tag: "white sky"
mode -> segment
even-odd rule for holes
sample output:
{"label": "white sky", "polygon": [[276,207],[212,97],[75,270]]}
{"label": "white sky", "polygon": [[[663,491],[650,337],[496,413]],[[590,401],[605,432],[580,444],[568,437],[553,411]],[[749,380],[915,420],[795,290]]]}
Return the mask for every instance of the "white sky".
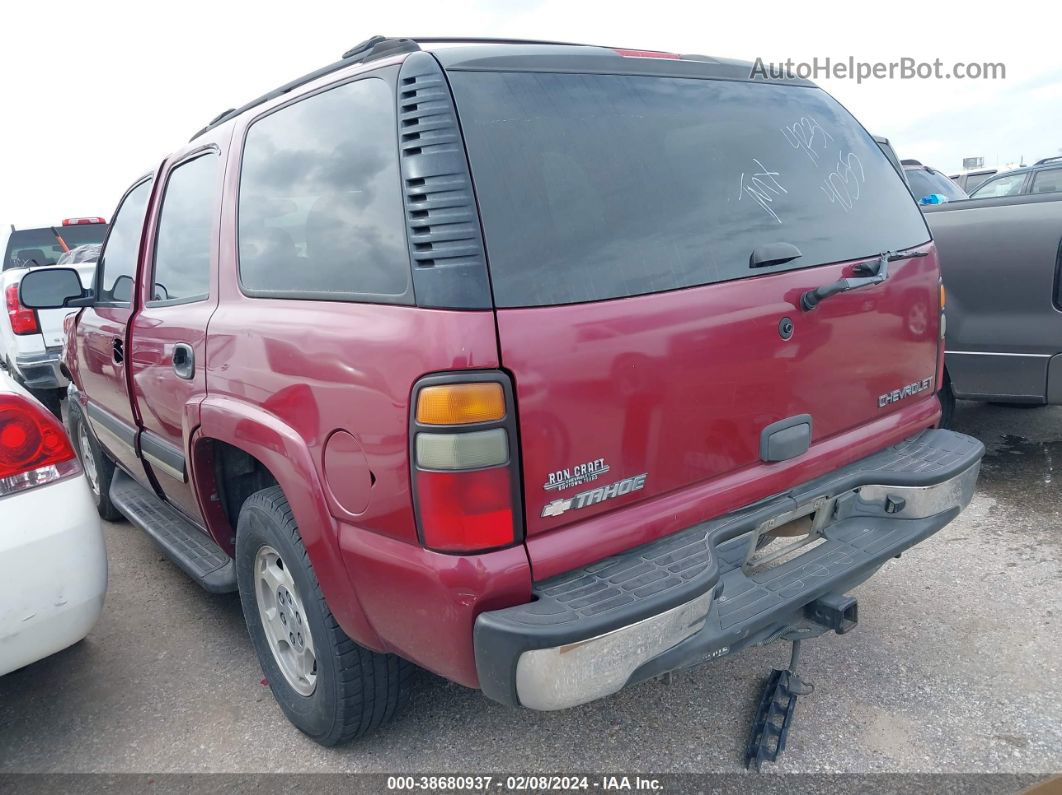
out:
{"label": "white sky", "polygon": [[987,166],[1062,154],[1062,2],[944,2],[940,0],[909,2],[673,2],[669,0],[585,2],[555,0],[356,2],[187,0],[183,2],[38,2],[14,0],[3,7],[0,53],[0,228],[53,224],[70,215],[110,215],[125,188],[219,113],[337,58],[352,45],[374,34],[495,36],[565,40],[778,62],[820,58],[890,61],[906,56],[921,60],[1006,63],[1006,80],[816,81],[848,107],[870,131],[890,137],[901,157],[915,157],[946,171],[959,170],[963,156],[984,156]]}

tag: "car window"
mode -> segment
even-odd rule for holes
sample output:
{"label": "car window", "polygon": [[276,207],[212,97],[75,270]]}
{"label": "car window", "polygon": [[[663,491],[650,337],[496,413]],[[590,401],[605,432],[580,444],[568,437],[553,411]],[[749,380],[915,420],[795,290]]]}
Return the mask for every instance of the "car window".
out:
{"label": "car window", "polygon": [[217,170],[219,161],[217,154],[212,151],[179,165],[169,174],[162,202],[155,248],[153,286],[150,303],[171,303],[201,300],[209,295],[211,268],[211,244],[215,222],[219,187]]}
{"label": "car window", "polygon": [[99,259],[98,283],[99,287],[97,298],[98,302],[123,304],[131,301],[145,214],[151,187],[151,179],[138,184],[126,194],[112,221],[111,230]]}
{"label": "car window", "polygon": [[1062,191],[1062,168],[1054,168],[1040,171],[1035,174],[1032,186],[1032,193],[1049,193]]}
{"label": "car window", "polygon": [[998,172],[995,171],[984,172],[967,175],[963,186],[966,192],[970,194]]}
{"label": "car window", "polygon": [[3,269],[56,264],[64,254],[63,242],[70,249],[86,243],[100,243],[106,235],[108,227],[106,224],[81,224],[77,225],[16,230],[10,234],[6,247]]}
{"label": "car window", "polygon": [[[839,104],[820,89],[750,82],[638,76],[469,71],[451,73],[450,80],[461,119],[481,211],[496,306],[511,307],[575,303],[651,293],[860,258],[921,245],[931,237],[904,181],[871,136]],[[754,248],[780,242],[795,245],[803,256],[765,268],[749,269]]]}
{"label": "car window", "polygon": [[970,194],[971,198],[984,198],[1019,195],[1026,178],[1026,172],[1004,175],[987,181]]}
{"label": "car window", "polygon": [[287,106],[255,122],[246,135],[239,196],[239,266],[242,289],[252,295],[340,300],[345,299],[411,303],[409,254],[406,240],[397,149],[395,103],[391,89],[382,79],[370,78],[342,85]]}
{"label": "car window", "polygon": [[906,168],[906,173],[911,187],[911,191],[915,199],[921,201],[924,197],[934,194],[940,194],[951,200],[964,199],[967,195],[960,187],[942,173],[933,169],[925,167]]}

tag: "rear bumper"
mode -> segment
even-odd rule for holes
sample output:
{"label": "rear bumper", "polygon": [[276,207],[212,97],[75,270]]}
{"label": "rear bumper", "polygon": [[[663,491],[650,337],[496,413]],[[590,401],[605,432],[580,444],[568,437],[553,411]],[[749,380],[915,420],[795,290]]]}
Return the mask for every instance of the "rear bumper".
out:
{"label": "rear bumper", "polygon": [[[985,447],[971,437],[933,429],[777,497],[641,547],[536,584],[532,603],[479,614],[473,634],[479,684],[487,696],[504,703],[545,710],[566,708],[614,693],[625,685],[776,639],[812,637],[829,629],[809,606],[819,600],[836,603],[835,597],[867,579],[888,560],[942,528],[968,504],[972,496]],[[772,568],[749,570],[744,564],[761,531],[810,510],[820,513],[823,542]]]}
{"label": "rear bumper", "polygon": [[16,355],[14,364],[26,387],[34,389],[62,388],[68,384],[68,380],[62,373],[60,367],[61,350],[53,349],[42,353]]}
{"label": "rear bumper", "polygon": [[107,584],[107,559],[100,519],[83,474],[14,494],[0,500],[0,514],[3,518],[0,535],[0,559],[6,570],[0,581],[0,675],[34,662],[80,641],[92,628],[101,613]]}

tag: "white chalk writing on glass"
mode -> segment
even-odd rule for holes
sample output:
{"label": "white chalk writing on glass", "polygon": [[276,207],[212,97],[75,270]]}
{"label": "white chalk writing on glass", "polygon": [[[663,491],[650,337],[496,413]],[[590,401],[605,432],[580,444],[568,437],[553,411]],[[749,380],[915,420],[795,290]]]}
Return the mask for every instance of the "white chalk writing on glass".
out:
{"label": "white chalk writing on glass", "polygon": [[779,172],[769,170],[759,160],[754,158],[753,161],[759,170],[754,172],[748,177],[742,171],[739,182],[739,201],[747,194],[778,223],[783,223],[771,205],[776,198],[789,192],[778,182]]}
{"label": "white chalk writing on glass", "polygon": [[817,163],[822,151],[826,150],[834,138],[814,120],[807,117],[801,117],[798,121],[782,127],[781,132],[792,147],[804,153],[813,163]]}
{"label": "white chalk writing on glass", "polygon": [[862,163],[855,153],[850,152],[846,155],[839,153],[837,162],[834,168],[823,181],[820,188],[826,195],[830,202],[838,204],[847,212],[851,209],[860,196],[865,177]]}

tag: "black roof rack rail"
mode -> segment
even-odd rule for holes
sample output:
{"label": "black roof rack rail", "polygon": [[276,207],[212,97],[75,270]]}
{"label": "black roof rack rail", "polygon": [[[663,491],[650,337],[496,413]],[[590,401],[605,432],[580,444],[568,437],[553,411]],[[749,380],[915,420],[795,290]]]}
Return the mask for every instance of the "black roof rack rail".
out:
{"label": "black roof rack rail", "polygon": [[1058,161],[1062,161],[1062,155],[1058,156],[1052,156],[1041,159],[1035,162],[1034,165],[1040,165],[1052,162]]}
{"label": "black roof rack rail", "polygon": [[515,38],[467,37],[387,37],[376,35],[360,43],[343,53],[340,60],[300,77],[237,108],[229,109],[220,114],[192,136],[192,141],[212,128],[256,106],[289,92],[298,87],[327,74],[356,63],[361,63],[401,52],[412,52],[421,49],[419,44],[442,44],[447,43],[462,44],[510,44],[572,46],[602,46],[559,41]]}
{"label": "black roof rack rail", "polygon": [[190,140],[194,140],[212,128],[248,110],[284,94],[327,74],[357,63],[361,63],[401,52],[412,52],[420,49],[419,45],[409,37],[393,38],[374,36],[347,51],[340,60],[311,72],[285,84],[237,108],[227,110],[216,117],[207,125],[195,133]]}

